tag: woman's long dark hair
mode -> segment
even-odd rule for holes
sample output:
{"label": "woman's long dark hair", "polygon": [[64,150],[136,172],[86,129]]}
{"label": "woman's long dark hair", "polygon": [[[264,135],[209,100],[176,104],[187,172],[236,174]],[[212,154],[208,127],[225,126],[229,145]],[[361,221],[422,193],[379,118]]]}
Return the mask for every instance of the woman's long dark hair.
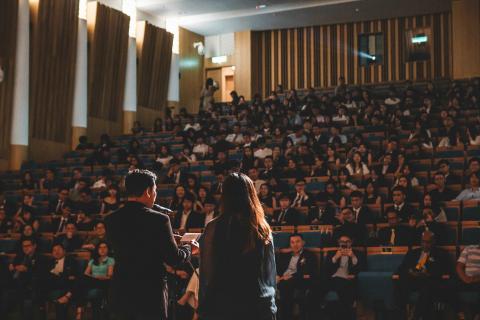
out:
{"label": "woman's long dark hair", "polygon": [[[271,231],[270,227],[265,219],[265,214],[252,181],[247,175],[240,173],[231,173],[225,180],[223,184],[223,191],[220,203],[220,207],[221,217],[229,221],[229,228],[232,228],[234,224],[238,224],[246,233],[242,246],[243,252],[248,252],[254,249],[260,240],[263,244],[269,244],[271,240]],[[230,234],[229,230],[226,234]]]}
{"label": "woman's long dark hair", "polygon": [[99,249],[102,244],[104,244],[107,246],[108,250],[110,249],[108,243],[104,241],[100,241],[95,247],[95,249],[92,254],[93,264],[97,266],[100,264],[100,260]]}

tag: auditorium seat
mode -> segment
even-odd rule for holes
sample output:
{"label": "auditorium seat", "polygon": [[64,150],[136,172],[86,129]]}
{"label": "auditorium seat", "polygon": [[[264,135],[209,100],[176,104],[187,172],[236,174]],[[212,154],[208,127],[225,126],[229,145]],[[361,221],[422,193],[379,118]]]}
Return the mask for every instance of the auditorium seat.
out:
{"label": "auditorium seat", "polygon": [[382,301],[387,308],[393,307],[393,293],[394,289],[392,280],[392,276],[396,271],[400,265],[408,249],[407,247],[369,247],[367,250],[367,270],[359,273],[358,278],[358,287],[361,298],[364,303],[372,305]]}
{"label": "auditorium seat", "polygon": [[331,239],[333,230],[333,226],[329,225],[310,225],[306,226],[297,226],[297,232],[302,235],[305,241],[305,247],[310,248],[318,248],[322,247],[327,246],[331,243]]}
{"label": "auditorium seat", "polygon": [[18,246],[18,239],[8,238],[4,238],[0,239],[0,253],[15,253],[16,250]]}
{"label": "auditorium seat", "polygon": [[478,245],[480,242],[480,223],[478,222],[474,222],[468,221],[462,223],[462,239],[461,244],[464,245]]}

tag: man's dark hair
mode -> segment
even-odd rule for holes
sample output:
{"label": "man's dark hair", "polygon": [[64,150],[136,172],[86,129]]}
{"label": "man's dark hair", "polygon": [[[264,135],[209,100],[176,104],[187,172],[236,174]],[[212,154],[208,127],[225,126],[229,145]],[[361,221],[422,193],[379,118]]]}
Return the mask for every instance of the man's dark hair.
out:
{"label": "man's dark hair", "polygon": [[352,198],[356,197],[357,198],[363,198],[363,193],[360,191],[356,190],[352,192],[350,196]]}
{"label": "man's dark hair", "polygon": [[450,165],[450,162],[448,160],[444,159],[440,160],[437,164],[438,168],[439,167],[444,164],[448,166]]}
{"label": "man's dark hair", "polygon": [[302,234],[298,233],[295,232],[295,233],[290,234],[289,239],[289,240],[294,237],[300,237],[303,241],[304,239],[304,238]]}
{"label": "man's dark hair", "polygon": [[126,175],[125,182],[126,191],[128,196],[138,197],[142,196],[146,189],[151,188],[156,184],[157,177],[152,171],[136,169],[131,171]]}
{"label": "man's dark hair", "polygon": [[393,193],[393,192],[398,191],[403,192],[401,193],[405,195],[406,193],[406,191],[404,187],[400,186],[397,186],[393,188],[392,191],[392,195]]}
{"label": "man's dark hair", "polygon": [[54,242],[52,246],[52,249],[57,246],[59,246],[64,250],[65,250],[65,246],[60,242]]}

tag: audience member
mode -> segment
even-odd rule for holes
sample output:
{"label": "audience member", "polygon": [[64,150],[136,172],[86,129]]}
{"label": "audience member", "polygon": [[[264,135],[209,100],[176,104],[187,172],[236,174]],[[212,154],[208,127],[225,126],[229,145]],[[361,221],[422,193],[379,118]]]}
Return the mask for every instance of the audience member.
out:
{"label": "audience member", "polygon": [[281,256],[277,263],[277,284],[280,297],[280,319],[293,319],[293,300],[303,299],[302,309],[306,309],[308,296],[310,288],[314,285],[315,278],[317,275],[317,264],[315,256],[308,251],[304,250],[305,242],[301,234],[292,234],[289,238],[289,242],[291,253]]}
{"label": "audience member", "polygon": [[410,249],[404,258],[398,270],[399,279],[396,289],[396,300],[402,314],[404,314],[409,295],[414,291],[418,292],[419,296],[415,306],[415,318],[433,319],[433,303],[439,301],[441,292],[444,285],[442,282],[442,276],[451,274],[452,266],[447,253],[435,246],[435,235],[430,231],[426,231],[422,234],[421,247],[416,249]]}

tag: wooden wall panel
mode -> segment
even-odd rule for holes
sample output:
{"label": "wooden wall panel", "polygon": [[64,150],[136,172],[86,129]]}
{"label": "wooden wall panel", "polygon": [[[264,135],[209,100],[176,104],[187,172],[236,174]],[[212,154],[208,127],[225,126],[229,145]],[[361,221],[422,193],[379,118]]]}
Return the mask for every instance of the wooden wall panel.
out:
{"label": "wooden wall panel", "polygon": [[453,77],[457,79],[465,78],[469,77],[480,76],[480,0],[452,0],[452,23],[453,27],[452,29],[454,36],[452,40],[453,50]]}
{"label": "wooden wall panel", "polygon": [[31,7],[30,59],[30,90],[29,94],[30,114],[30,135],[32,139],[44,140],[59,143],[70,143],[71,135],[71,122],[73,107],[77,47],[78,9],[78,0],[69,1],[47,0],[40,0],[36,5]]}
{"label": "wooden wall panel", "polygon": [[[451,12],[445,12],[436,14],[369,21],[278,30],[256,31],[251,34],[252,44],[252,94],[258,92],[265,96],[280,82],[285,89],[314,87],[321,88],[336,86],[339,78],[342,74],[349,84],[358,84],[379,83],[392,81],[442,79],[451,77]],[[430,45],[432,49],[431,61],[407,62],[404,53],[406,29],[425,27],[431,28],[432,39]],[[373,32],[382,32],[384,40],[384,63],[360,67],[358,56],[358,34]]]}
{"label": "wooden wall panel", "polygon": [[121,132],[123,124],[122,116],[125,87],[129,32],[129,17],[121,12],[96,2],[89,3],[88,14],[88,39],[89,43],[88,62],[88,136],[92,139],[98,140],[100,133],[117,134]]}
{"label": "wooden wall panel", "polygon": [[[251,60],[252,49],[251,46],[251,31],[244,31],[240,32],[235,32],[235,68],[235,88],[237,92],[248,100],[250,100],[252,95],[251,91],[252,85]],[[274,43],[272,49],[272,55],[276,53],[275,46],[276,40],[272,38]],[[275,55],[271,62],[276,64]],[[276,79],[277,75],[275,73],[272,78]],[[279,69],[273,67],[272,71],[277,70]],[[274,84],[277,82],[274,79]]]}
{"label": "wooden wall panel", "polygon": [[8,159],[9,148],[10,144],[12,115],[14,94],[16,45],[17,31],[18,7],[18,0],[2,0],[0,3],[0,65],[4,71],[4,78],[0,85],[0,159]]}
{"label": "wooden wall panel", "polygon": [[167,105],[167,99],[171,60],[172,54],[173,34],[170,33],[147,22],[143,22],[142,39],[137,38],[137,59],[138,63],[137,76],[137,98],[138,106],[162,112]]}
{"label": "wooden wall panel", "polygon": [[199,55],[196,48],[193,47],[193,43],[201,41],[205,43],[204,37],[200,35],[183,28],[180,28],[179,33],[179,38],[180,42],[179,47],[180,82],[180,107],[185,108],[190,112],[198,112],[200,94],[203,86],[204,86],[204,57]]}

